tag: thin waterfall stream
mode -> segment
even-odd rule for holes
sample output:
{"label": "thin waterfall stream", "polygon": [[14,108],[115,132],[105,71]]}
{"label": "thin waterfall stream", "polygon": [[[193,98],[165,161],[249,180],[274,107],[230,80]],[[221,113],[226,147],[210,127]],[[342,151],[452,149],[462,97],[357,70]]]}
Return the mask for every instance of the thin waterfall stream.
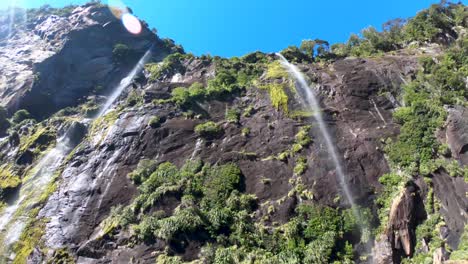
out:
{"label": "thin waterfall stream", "polygon": [[367,229],[358,211],[350,189],[347,183],[346,176],[344,172],[334,144],[331,137],[322,115],[321,107],[317,98],[305,79],[304,75],[302,73],[296,66],[292,64],[281,54],[277,53],[276,55],[280,58],[281,63],[287,70],[291,76],[295,79],[300,93],[304,96],[300,101],[303,105],[314,113],[314,116],[318,124],[320,133],[324,140],[327,149],[336,171],[336,174],[344,195],[351,207],[352,211],[358,222],[362,233]]}
{"label": "thin waterfall stream", "polygon": [[[56,146],[52,149],[44,156],[24,179],[17,199],[11,204],[0,212],[0,263],[3,258],[9,258],[11,253],[11,247],[20,237],[30,218],[30,210],[40,201],[46,190],[68,154],[80,143],[75,140],[77,126],[85,126],[81,123],[89,124],[94,120],[104,115],[125,89],[131,84],[135,77],[143,68],[145,63],[151,58],[151,46],[134,67],[113,91],[101,108],[97,116],[91,119],[84,119],[80,122],[75,122],[57,142]],[[83,134],[79,141],[85,136]]]}

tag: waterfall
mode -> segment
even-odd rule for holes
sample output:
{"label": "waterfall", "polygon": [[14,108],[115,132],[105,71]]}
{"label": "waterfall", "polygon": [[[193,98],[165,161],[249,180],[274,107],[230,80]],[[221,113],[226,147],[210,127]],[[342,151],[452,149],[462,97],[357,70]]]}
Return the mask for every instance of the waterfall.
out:
{"label": "waterfall", "polygon": [[378,114],[380,118],[386,126],[387,123],[379,109],[377,105],[373,99],[371,99],[371,103],[373,104],[374,108]]}
{"label": "waterfall", "polygon": [[192,152],[190,160],[194,160],[201,149],[202,143],[203,143],[203,139],[199,138],[198,138],[195,145],[193,152]]}
{"label": "waterfall", "polygon": [[290,75],[296,80],[296,84],[298,91],[303,97],[301,97],[301,103],[313,112],[316,120],[318,124],[321,135],[325,141],[325,145],[332,160],[336,171],[337,176],[345,197],[349,203],[352,211],[357,221],[361,234],[361,240],[367,240],[360,242],[365,243],[364,248],[364,253],[371,252],[371,248],[366,236],[369,232],[369,228],[366,220],[362,218],[358,211],[351,192],[346,180],[346,176],[344,172],[339,158],[331,137],[328,131],[328,129],[323,119],[319,102],[311,88],[307,83],[301,71],[294,65],[288,62],[281,54],[277,53],[277,55],[281,60],[282,65],[286,68]]}
{"label": "waterfall", "polygon": [[6,256],[9,250],[10,246],[18,240],[29,219],[30,210],[35,206],[49,184],[55,173],[58,169],[66,156],[75,146],[73,139],[79,123],[73,123],[62,138],[58,139],[56,146],[43,157],[28,176],[23,179],[23,183],[19,192],[18,198],[0,214],[0,255]]}
{"label": "waterfall", "polygon": [[[73,138],[76,138],[76,126],[72,125],[62,138],[58,139],[56,147],[51,150],[42,158],[28,175],[23,179],[23,183],[19,192],[19,196],[14,203],[5,208],[0,214],[0,262],[2,261],[1,257],[7,258],[12,246],[19,238],[30,218],[29,214],[31,209],[37,204],[46,189],[53,179],[55,173],[57,173],[65,158],[79,143]],[[137,74],[143,69],[144,65],[151,56],[151,47],[138,62],[135,66],[120,83],[112,93],[101,108],[97,116],[92,119],[83,119],[82,123],[90,123],[95,119],[105,114],[120,95],[131,83]],[[84,137],[84,131],[78,142]],[[78,122],[74,124],[82,124]]]}
{"label": "waterfall", "polygon": [[280,57],[282,64],[295,79],[298,83],[298,87],[297,87],[304,97],[302,98],[303,104],[313,112],[315,118],[318,123],[320,132],[325,141],[326,147],[335,167],[337,175],[345,196],[348,201],[353,209],[355,206],[355,204],[344,173],[342,167],[340,160],[338,157],[337,152],[331,138],[321,112],[320,106],[316,97],[307,83],[303,75],[297,67],[287,61],[281,54],[277,53],[277,56]]}
{"label": "waterfall", "polygon": [[138,62],[134,68],[132,70],[125,78],[121,80],[120,84],[114,90],[101,108],[97,116],[95,117],[99,117],[105,114],[115,101],[121,94],[125,88],[126,88],[130,85],[137,74],[143,69],[146,62],[150,59],[151,55],[151,47]]}

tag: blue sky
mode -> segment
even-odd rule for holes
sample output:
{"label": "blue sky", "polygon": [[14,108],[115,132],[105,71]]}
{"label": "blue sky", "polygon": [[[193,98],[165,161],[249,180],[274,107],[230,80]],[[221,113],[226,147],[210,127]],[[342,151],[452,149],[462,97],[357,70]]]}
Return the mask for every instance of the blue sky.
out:
{"label": "blue sky", "polygon": [[[187,52],[192,52],[197,55],[206,54],[225,56],[239,56],[258,50],[266,52],[276,52],[290,45],[299,45],[301,40],[318,38],[327,40],[331,43],[345,42],[351,33],[357,33],[363,28],[372,25],[379,29],[384,22],[394,18],[415,16],[416,12],[440,1],[437,0],[395,0],[387,1],[365,0],[336,0],[332,1],[322,0],[183,0],[122,0],[133,9],[135,15],[149,23],[151,27],[157,28],[160,36],[174,39],[177,43],[182,44]],[[0,8],[7,7],[9,2],[16,2],[28,7],[37,7],[47,3],[53,6],[61,6],[72,3],[76,4],[88,2],[84,0],[0,0]],[[465,5],[468,0],[464,0]]]}

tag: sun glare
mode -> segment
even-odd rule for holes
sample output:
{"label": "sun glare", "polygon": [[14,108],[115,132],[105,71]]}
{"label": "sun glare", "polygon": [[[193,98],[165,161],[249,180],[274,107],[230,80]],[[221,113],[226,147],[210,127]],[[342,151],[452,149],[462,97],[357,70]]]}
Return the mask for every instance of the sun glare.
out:
{"label": "sun glare", "polygon": [[128,8],[124,3],[123,1],[119,0],[109,0],[108,3],[109,8],[111,12],[117,19],[121,20],[124,26],[127,30],[129,32],[136,35],[141,33],[142,29],[142,25],[139,19],[135,17],[135,16],[131,14]]}

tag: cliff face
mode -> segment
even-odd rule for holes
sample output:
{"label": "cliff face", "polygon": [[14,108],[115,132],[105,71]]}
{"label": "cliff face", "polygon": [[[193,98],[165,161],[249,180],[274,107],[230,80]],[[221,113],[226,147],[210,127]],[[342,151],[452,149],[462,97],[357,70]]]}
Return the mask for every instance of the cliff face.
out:
{"label": "cliff face", "polygon": [[[1,241],[14,242],[0,251],[6,262],[13,259],[35,263],[47,261],[75,261],[79,263],[149,263],[172,263],[196,260],[220,263],[249,263],[246,256],[222,260],[219,251],[222,246],[234,252],[246,247],[241,241],[233,241],[232,235],[240,231],[240,238],[248,240],[259,232],[245,227],[242,233],[234,223],[255,223],[264,240],[289,241],[289,246],[315,242],[330,232],[341,233],[332,239],[334,246],[325,258],[304,258],[304,263],[325,263],[333,259],[345,261],[344,248],[351,244],[349,262],[399,263],[405,257],[436,250],[416,230],[436,211],[444,220],[437,225],[442,241],[439,246],[445,253],[446,243],[454,250],[459,244],[467,219],[468,185],[459,172],[452,175],[441,165],[427,176],[417,175],[404,179],[391,197],[387,209],[375,200],[389,193],[379,178],[397,169],[387,161],[385,150],[389,140],[399,137],[401,123],[394,121],[393,112],[404,105],[402,86],[416,78],[424,49],[409,49],[367,58],[339,58],[319,63],[302,61],[297,64],[319,97],[323,115],[346,174],[345,181],[360,212],[353,229],[338,226],[353,225],[344,215],[350,204],[343,195],[343,189],[313,113],[301,105],[302,95],[296,88],[295,80],[282,70],[274,55],[254,53],[238,59],[199,57],[174,53],[181,50],[170,41],[160,39],[145,27],[140,35],[129,34],[104,6],[87,4],[66,15],[45,15],[15,29],[13,33],[0,39],[0,102],[11,115],[19,109],[27,109],[37,121],[25,120],[11,125],[9,137],[1,140],[1,180],[17,182],[9,185],[2,184],[3,204]],[[76,146],[45,181],[47,187],[33,201],[7,215],[18,195],[38,169],[45,155],[71,130]],[[448,145],[447,159],[459,162],[460,169],[467,165],[468,135],[466,107],[459,105],[449,109],[445,125],[437,131],[437,140]],[[225,207],[236,214],[219,216],[220,227],[214,229],[210,189],[231,192],[231,186],[225,180],[213,185],[213,167],[233,164],[240,170],[235,189],[219,203],[212,207]],[[97,119],[89,120],[132,69],[147,50],[151,51],[150,63],[140,71],[113,104],[113,109]],[[313,214],[300,211],[306,206],[313,208],[328,208],[344,219],[332,232],[325,224],[313,222]],[[190,161],[203,163],[199,168],[170,180],[175,171],[157,173],[170,162],[180,169]],[[182,218],[183,225],[168,235],[162,231],[166,220],[176,226],[179,213],[194,210],[196,216]],[[294,221],[304,221],[296,227],[305,241],[291,243],[289,229]],[[11,241],[10,230],[12,221],[23,225],[16,241]],[[29,219],[21,221],[14,220],[21,210],[29,212]],[[125,46],[125,57],[115,53],[117,43]],[[433,58],[443,53],[440,49],[426,49]],[[127,225],[121,219],[129,211],[133,212]],[[307,256],[316,256],[315,246],[309,246]],[[271,244],[256,238],[254,247]],[[260,251],[248,256],[261,262]],[[246,197],[251,197],[252,206],[244,207]],[[237,208],[229,205],[240,194]],[[206,177],[198,187],[194,187],[198,177]],[[207,244],[216,247],[210,258]],[[310,235],[312,228],[318,228],[320,235]],[[264,249],[273,252],[282,246]]]}

